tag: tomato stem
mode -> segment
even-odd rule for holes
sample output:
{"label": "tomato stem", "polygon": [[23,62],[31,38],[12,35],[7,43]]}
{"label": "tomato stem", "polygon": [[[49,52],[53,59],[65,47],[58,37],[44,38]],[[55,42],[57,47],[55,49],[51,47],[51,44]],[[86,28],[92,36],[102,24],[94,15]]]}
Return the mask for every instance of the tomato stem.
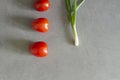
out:
{"label": "tomato stem", "polygon": [[73,7],[71,4],[70,0],[66,0],[66,4],[69,17],[73,31],[74,35],[75,42],[75,46],[78,46],[79,44],[79,40],[76,26],[77,14],[77,12],[79,8],[84,2],[86,0],[81,0],[81,1],[77,6],[77,0],[74,0],[73,3]]}

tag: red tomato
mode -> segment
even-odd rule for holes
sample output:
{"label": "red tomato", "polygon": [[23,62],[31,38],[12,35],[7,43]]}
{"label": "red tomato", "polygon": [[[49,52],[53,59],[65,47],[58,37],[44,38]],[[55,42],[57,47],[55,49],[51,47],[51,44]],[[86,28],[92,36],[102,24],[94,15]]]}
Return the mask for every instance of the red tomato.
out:
{"label": "red tomato", "polygon": [[50,4],[49,0],[37,0],[34,5],[35,9],[39,11],[45,11],[49,9],[50,5]]}
{"label": "red tomato", "polygon": [[39,19],[35,19],[32,23],[32,25],[33,29],[34,29],[40,32],[47,32],[49,28],[47,27],[49,27],[49,23],[48,19],[44,18],[37,18]]}
{"label": "red tomato", "polygon": [[48,47],[47,43],[43,42],[36,42],[32,44],[31,44],[29,48],[30,52],[35,56],[40,57],[44,57],[48,55]]}

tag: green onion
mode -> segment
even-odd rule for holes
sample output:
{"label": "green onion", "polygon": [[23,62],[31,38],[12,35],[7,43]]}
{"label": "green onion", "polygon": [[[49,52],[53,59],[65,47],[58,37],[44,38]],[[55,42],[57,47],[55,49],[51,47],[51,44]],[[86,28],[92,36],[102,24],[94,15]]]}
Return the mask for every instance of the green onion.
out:
{"label": "green onion", "polygon": [[77,12],[81,5],[83,4],[85,0],[81,0],[79,4],[77,4],[77,0],[74,0],[72,4],[70,0],[66,0],[66,5],[68,13],[69,19],[70,20],[73,31],[74,35],[75,42],[75,46],[78,46],[79,44],[79,40],[77,31],[76,26],[76,24]]}

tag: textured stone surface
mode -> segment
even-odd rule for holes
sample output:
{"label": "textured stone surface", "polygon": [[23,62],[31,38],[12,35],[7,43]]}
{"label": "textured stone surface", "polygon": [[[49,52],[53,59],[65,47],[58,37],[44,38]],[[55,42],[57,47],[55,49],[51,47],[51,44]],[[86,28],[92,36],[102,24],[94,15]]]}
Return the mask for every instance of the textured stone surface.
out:
{"label": "textured stone surface", "polygon": [[[72,34],[71,29],[68,22],[65,7],[65,0],[51,0],[51,6],[50,10],[42,13],[35,11],[32,7],[34,0],[0,0],[0,80],[120,80],[120,0],[87,0],[82,7],[78,10],[77,26],[78,32],[81,45],[78,47],[73,46],[72,42],[73,42]],[[28,47],[30,43],[36,41],[40,41],[38,40],[47,42],[49,46],[49,55],[45,58],[37,58],[31,55],[28,51]],[[36,32],[37,31],[32,30],[31,25],[32,20],[41,17],[45,17],[49,19],[50,23],[50,31],[44,34]]]}

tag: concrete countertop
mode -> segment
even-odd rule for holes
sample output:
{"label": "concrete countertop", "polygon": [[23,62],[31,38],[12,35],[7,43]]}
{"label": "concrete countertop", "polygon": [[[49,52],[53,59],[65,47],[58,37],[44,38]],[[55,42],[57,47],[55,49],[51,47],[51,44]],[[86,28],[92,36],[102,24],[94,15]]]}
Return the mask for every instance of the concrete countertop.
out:
{"label": "concrete countertop", "polygon": [[[73,35],[69,23],[67,19],[67,15],[65,7],[65,0],[50,0],[51,4],[51,8],[45,12],[38,12],[33,9],[33,4],[34,0],[0,0],[0,80],[120,80],[120,0],[86,0],[79,10],[77,16],[77,28],[80,41],[80,46],[76,47],[72,44],[73,40]],[[44,58],[38,58],[33,56],[29,53],[28,48],[29,44],[38,41],[44,41],[48,43],[49,47],[49,55]],[[34,18],[45,17],[49,19],[50,23],[50,28],[49,32],[43,34],[35,31],[31,27],[31,22]]]}

